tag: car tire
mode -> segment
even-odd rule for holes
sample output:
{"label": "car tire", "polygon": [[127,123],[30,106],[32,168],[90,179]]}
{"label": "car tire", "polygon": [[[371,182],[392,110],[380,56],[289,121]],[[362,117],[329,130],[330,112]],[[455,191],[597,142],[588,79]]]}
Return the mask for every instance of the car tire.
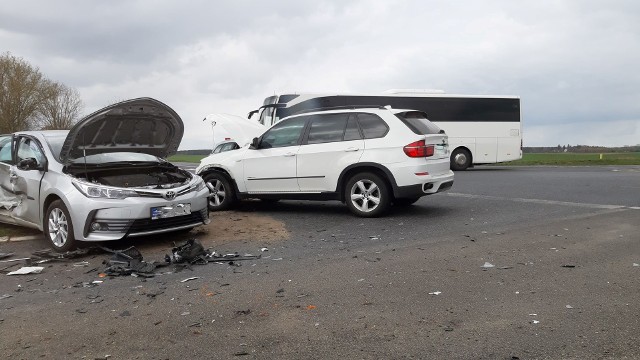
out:
{"label": "car tire", "polygon": [[359,173],[350,178],[345,187],[345,198],[347,205],[352,213],[361,217],[376,217],[382,215],[388,210],[390,203],[390,194],[389,189],[385,181],[376,174],[364,172],[365,173]]}
{"label": "car tire", "polygon": [[73,250],[76,246],[72,221],[67,208],[62,200],[58,199],[49,204],[44,215],[43,232],[50,245],[55,251],[62,252]]}
{"label": "car tire", "polygon": [[234,188],[233,188],[229,179],[225,174],[218,172],[212,172],[204,175],[204,181],[210,192],[210,196],[208,200],[208,207],[210,211],[219,211],[226,210],[232,207],[236,201],[236,196]]}
{"label": "car tire", "polygon": [[413,204],[418,201],[421,197],[414,197],[410,198],[395,198],[393,202],[394,206],[409,206]]}
{"label": "car tire", "polygon": [[456,148],[452,153],[450,159],[450,166],[451,170],[457,171],[466,170],[471,164],[472,159],[469,151],[463,148]]}

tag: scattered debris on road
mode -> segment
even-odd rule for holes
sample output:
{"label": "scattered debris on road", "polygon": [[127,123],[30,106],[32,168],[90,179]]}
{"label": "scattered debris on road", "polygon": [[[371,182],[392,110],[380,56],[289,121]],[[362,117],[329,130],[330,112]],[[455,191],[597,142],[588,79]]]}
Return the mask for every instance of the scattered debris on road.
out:
{"label": "scattered debris on road", "polygon": [[36,266],[32,267],[23,267],[15,271],[10,272],[6,275],[20,275],[33,274],[37,274],[41,273],[44,268],[45,267],[41,267]]}
{"label": "scattered debris on road", "polygon": [[481,267],[486,269],[495,267],[496,266],[488,262],[485,262]]}

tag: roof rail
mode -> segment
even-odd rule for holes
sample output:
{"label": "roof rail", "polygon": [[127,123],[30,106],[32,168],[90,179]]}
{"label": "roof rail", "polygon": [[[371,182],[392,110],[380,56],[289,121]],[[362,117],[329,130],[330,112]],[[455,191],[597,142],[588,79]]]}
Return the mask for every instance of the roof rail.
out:
{"label": "roof rail", "polygon": [[310,109],[305,109],[290,115],[295,115],[307,113],[312,112],[327,111],[334,110],[338,110],[342,109],[351,110],[367,108],[374,109],[383,109],[387,108],[386,106],[372,105],[347,105],[343,106],[322,107]]}

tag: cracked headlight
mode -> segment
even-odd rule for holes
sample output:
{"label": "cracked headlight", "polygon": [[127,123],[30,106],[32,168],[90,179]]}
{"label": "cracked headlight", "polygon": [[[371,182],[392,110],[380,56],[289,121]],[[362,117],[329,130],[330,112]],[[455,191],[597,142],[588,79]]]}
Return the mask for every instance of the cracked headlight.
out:
{"label": "cracked headlight", "polygon": [[87,197],[92,198],[120,199],[124,199],[130,197],[137,197],[139,196],[135,191],[131,190],[95,185],[97,184],[91,184],[78,181],[72,181],[73,185],[84,195]]}

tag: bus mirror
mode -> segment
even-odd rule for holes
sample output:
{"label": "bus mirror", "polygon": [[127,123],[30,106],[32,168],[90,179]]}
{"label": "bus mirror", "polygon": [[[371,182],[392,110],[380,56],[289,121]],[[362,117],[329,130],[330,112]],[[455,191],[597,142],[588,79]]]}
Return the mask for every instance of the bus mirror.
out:
{"label": "bus mirror", "polygon": [[247,118],[249,119],[255,114],[260,111],[258,110],[252,110],[254,111],[250,111],[248,114]]}

